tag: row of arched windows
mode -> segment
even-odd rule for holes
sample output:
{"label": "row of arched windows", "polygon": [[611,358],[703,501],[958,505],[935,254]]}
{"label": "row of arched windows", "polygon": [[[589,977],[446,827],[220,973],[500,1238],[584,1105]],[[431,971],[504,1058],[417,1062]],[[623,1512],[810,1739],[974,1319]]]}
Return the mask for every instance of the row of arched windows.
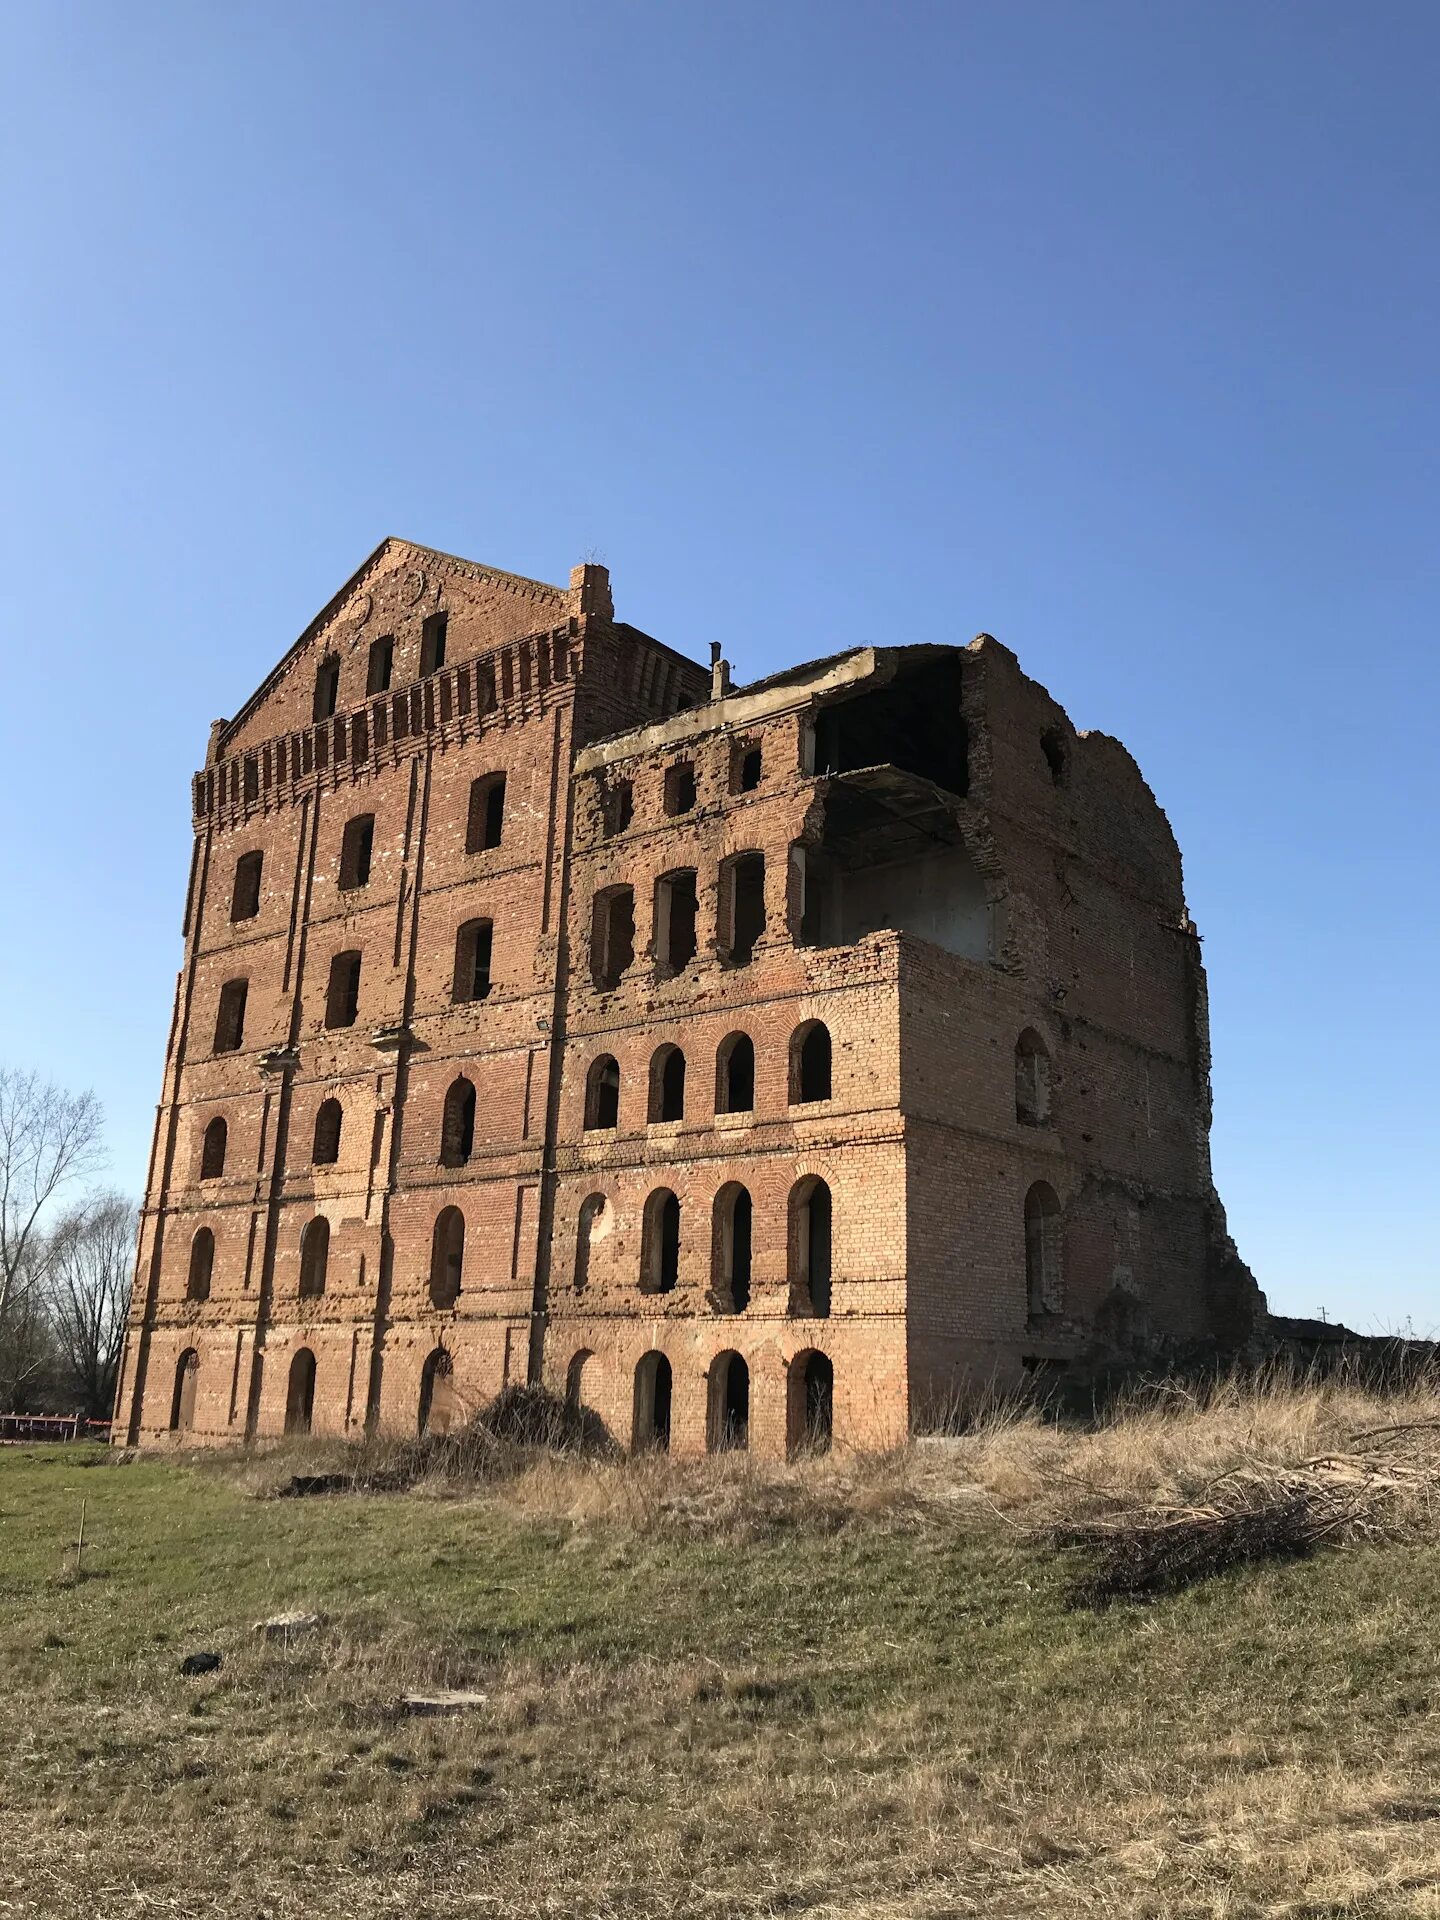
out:
{"label": "row of arched windows", "polygon": [[[829,1028],[821,1021],[811,1019],[796,1029],[790,1041],[788,1098],[792,1106],[825,1100],[832,1096],[832,1046]],[[714,1109],[717,1114],[752,1112],[755,1103],[756,1061],[754,1042],[741,1030],[726,1035],[716,1051]],[[647,1119],[650,1124],[681,1120],[686,1115],[687,1063],[683,1050],[675,1043],[665,1042],[652,1053],[648,1079]],[[583,1124],[586,1131],[606,1130],[618,1126],[621,1083],[620,1067],[613,1054],[597,1055],[587,1071]]]}
{"label": "row of arched windows", "polygon": [[[788,1205],[787,1272],[792,1313],[821,1317],[830,1315],[832,1285],[832,1194],[827,1182],[816,1176],[806,1176],[792,1187]],[[720,1188],[711,1207],[711,1301],[717,1312],[744,1313],[751,1302],[754,1220],[752,1196],[743,1184],[731,1181]],[[644,1204],[638,1279],[642,1293],[672,1293],[678,1285],[682,1242],[682,1205],[674,1190],[660,1187],[649,1195]],[[588,1195],[579,1209],[574,1274],[575,1291],[582,1294],[589,1282],[594,1244],[609,1228],[609,1204],[601,1193]]]}
{"label": "row of arched windows", "polygon": [[[793,1186],[788,1203],[787,1272],[793,1313],[827,1317],[832,1304],[833,1200],[826,1181],[808,1175]],[[753,1199],[745,1185],[731,1181],[719,1189],[711,1208],[711,1297],[717,1312],[744,1313],[751,1301],[754,1221]],[[1032,1318],[1060,1310],[1063,1303],[1063,1218],[1059,1199],[1048,1182],[1036,1182],[1023,1202],[1027,1313]],[[678,1286],[682,1240],[682,1206],[674,1190],[661,1187],[646,1197],[642,1220],[639,1283],[642,1293],[667,1294]],[[431,1304],[442,1311],[455,1307],[463,1286],[466,1228],[463,1212],[452,1204],[438,1213],[432,1233],[429,1290]],[[325,1293],[330,1242],[329,1219],[319,1214],[308,1222],[299,1237],[299,1298],[316,1299]],[[589,1281],[594,1244],[608,1229],[609,1205],[602,1193],[587,1195],[579,1210],[573,1280],[576,1293],[583,1293]],[[191,1243],[185,1298],[201,1303],[210,1297],[216,1238],[208,1226],[199,1227]]]}
{"label": "row of arched windows", "polygon": [[[828,1355],[808,1349],[788,1362],[786,1382],[786,1429],[789,1448],[828,1449],[833,1433],[834,1366]],[[706,1379],[706,1445],[711,1453],[748,1448],[751,1417],[751,1381],[749,1365],[741,1354],[730,1350],[715,1356]],[[672,1364],[666,1355],[654,1349],[643,1356],[635,1369],[630,1443],[633,1449],[669,1449],[674,1414],[674,1385]],[[417,1430],[421,1436],[447,1433],[459,1410],[453,1358],[442,1345],[431,1351],[422,1368],[417,1407]],[[284,1428],[286,1435],[305,1435],[313,1429],[318,1361],[312,1349],[302,1346],[292,1356],[287,1377]],[[176,1361],[168,1428],[177,1435],[193,1431],[200,1364],[198,1350],[188,1347]],[[577,1409],[585,1403],[587,1369],[594,1356],[588,1348],[573,1356],[566,1374],[566,1400]]]}
{"label": "row of arched windows", "polygon": [[[795,1029],[789,1048],[789,1104],[803,1105],[832,1097],[832,1041],[827,1025],[814,1019]],[[754,1111],[756,1071],[754,1043],[746,1033],[736,1030],[722,1040],[716,1052],[714,1111],[721,1114]],[[1023,1031],[1015,1048],[1016,1118],[1024,1125],[1043,1125],[1050,1117],[1050,1058],[1043,1041],[1033,1029]],[[688,1068],[684,1051],[668,1041],[655,1049],[649,1067],[647,1121],[651,1124],[682,1120],[686,1115]],[[460,1076],[447,1090],[442,1117],[439,1160],[445,1166],[461,1166],[473,1156],[475,1135],[476,1088],[467,1076]],[[609,1053],[596,1056],[587,1072],[583,1121],[585,1131],[607,1130],[618,1126],[621,1079],[618,1061]],[[339,1159],[344,1113],[340,1101],[331,1096],[316,1110],[310,1160],[316,1166],[334,1165]],[[218,1115],[208,1123],[203,1136],[200,1179],[217,1179],[224,1173],[228,1141],[227,1121]]]}
{"label": "row of arched windows", "polygon": [[[438,1215],[433,1228],[429,1282],[430,1302],[439,1309],[454,1307],[462,1287],[465,1244],[465,1219],[459,1207],[447,1206]],[[316,1299],[325,1295],[330,1245],[330,1225],[325,1215],[317,1215],[307,1223],[300,1234],[298,1294],[301,1299]],[[207,1226],[199,1227],[191,1240],[185,1297],[192,1302],[205,1302],[211,1291],[216,1246],[214,1232]]]}

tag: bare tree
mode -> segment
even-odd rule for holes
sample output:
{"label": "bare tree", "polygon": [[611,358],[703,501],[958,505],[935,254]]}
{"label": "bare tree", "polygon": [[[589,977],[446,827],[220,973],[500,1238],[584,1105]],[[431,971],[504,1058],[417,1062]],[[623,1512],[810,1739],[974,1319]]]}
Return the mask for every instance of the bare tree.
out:
{"label": "bare tree", "polygon": [[137,1209],[126,1196],[109,1190],[91,1196],[61,1220],[50,1237],[47,1295],[50,1323],[64,1379],[70,1389],[75,1407],[93,1418],[108,1418],[114,1398],[116,1374],[124,1331],[137,1228]]}
{"label": "bare tree", "polygon": [[54,1237],[46,1233],[43,1217],[47,1208],[73,1183],[94,1171],[101,1161],[101,1111],[93,1093],[70,1094],[32,1073],[0,1066],[0,1389],[24,1380],[33,1367],[34,1332],[55,1249]]}

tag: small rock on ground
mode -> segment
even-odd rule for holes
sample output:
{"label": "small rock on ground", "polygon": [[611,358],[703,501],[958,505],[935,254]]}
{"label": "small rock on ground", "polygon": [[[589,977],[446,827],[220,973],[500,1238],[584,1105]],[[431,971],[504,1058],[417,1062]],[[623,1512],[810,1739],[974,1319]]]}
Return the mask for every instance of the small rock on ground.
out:
{"label": "small rock on ground", "polygon": [[180,1664],[179,1670],[182,1676],[192,1677],[213,1672],[222,1666],[222,1657],[219,1652],[204,1650],[193,1652],[185,1656]]}
{"label": "small rock on ground", "polygon": [[295,1610],[280,1613],[269,1618],[255,1623],[254,1630],[268,1638],[290,1638],[316,1629],[323,1624],[324,1616],[317,1612]]}
{"label": "small rock on ground", "polygon": [[401,1697],[401,1711],[407,1715],[422,1716],[456,1713],[473,1710],[485,1704],[487,1697],[484,1693],[460,1689],[445,1689],[427,1693],[408,1693]]}

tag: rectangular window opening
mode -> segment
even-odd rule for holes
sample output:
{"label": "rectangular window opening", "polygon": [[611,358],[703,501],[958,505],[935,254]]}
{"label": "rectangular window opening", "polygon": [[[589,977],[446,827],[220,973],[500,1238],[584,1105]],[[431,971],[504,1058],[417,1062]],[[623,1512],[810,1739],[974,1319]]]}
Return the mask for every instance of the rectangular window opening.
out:
{"label": "rectangular window opening", "polygon": [[422,677],[433,674],[445,665],[448,618],[446,613],[440,612],[427,617],[423,624],[420,673]]}
{"label": "rectangular window opening", "polygon": [[393,635],[384,635],[371,644],[369,652],[367,679],[367,695],[375,695],[386,691],[390,688],[393,672],[395,640]]}
{"label": "rectangular window opening", "polygon": [[357,951],[348,951],[335,955],[331,963],[326,1003],[325,1026],[332,1029],[354,1026],[358,1015],[358,1000],[361,965],[361,954]]}
{"label": "rectangular window opening", "polygon": [[695,956],[697,944],[698,889],[695,870],[679,870],[660,878],[656,886],[655,947],[657,972],[661,978],[671,977],[683,971]]}
{"label": "rectangular window opening", "polygon": [[601,989],[612,989],[634,961],[634,892],[629,886],[608,889],[596,896],[593,906],[591,968],[594,984]]}

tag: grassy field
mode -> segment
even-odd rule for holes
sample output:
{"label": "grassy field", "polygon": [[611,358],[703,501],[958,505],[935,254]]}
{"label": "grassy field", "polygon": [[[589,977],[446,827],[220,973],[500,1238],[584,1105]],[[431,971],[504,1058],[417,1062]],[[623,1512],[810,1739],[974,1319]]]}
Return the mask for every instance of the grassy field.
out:
{"label": "grassy field", "polygon": [[[60,1916],[718,1915],[1399,1916],[1440,1914],[1440,1551],[1421,1513],[1404,1539],[1238,1571],[1161,1600],[1092,1610],[1069,1603],[1074,1566],[1044,1539],[1045,1520],[1119,1498],[1182,1496],[1237,1460],[1302,1458],[1368,1424],[1440,1418],[1440,1405],[1416,1395],[1403,1405],[1315,1389],[1134,1413],[1098,1434],[1065,1434],[1024,1419],[883,1459],[748,1470],[743,1460],[594,1466],[550,1459],[479,1488],[297,1500],[267,1498],[298,1460],[130,1462],[55,1448],[0,1452],[0,1915]],[[480,1689],[486,1705],[457,1719],[402,1718],[398,1696],[432,1682]],[[252,1622],[288,1606],[323,1610],[326,1626],[289,1646],[262,1639]],[[218,1674],[184,1679],[179,1661],[197,1648],[224,1655]],[[83,1502],[87,1545],[79,1578],[73,1552]]]}

